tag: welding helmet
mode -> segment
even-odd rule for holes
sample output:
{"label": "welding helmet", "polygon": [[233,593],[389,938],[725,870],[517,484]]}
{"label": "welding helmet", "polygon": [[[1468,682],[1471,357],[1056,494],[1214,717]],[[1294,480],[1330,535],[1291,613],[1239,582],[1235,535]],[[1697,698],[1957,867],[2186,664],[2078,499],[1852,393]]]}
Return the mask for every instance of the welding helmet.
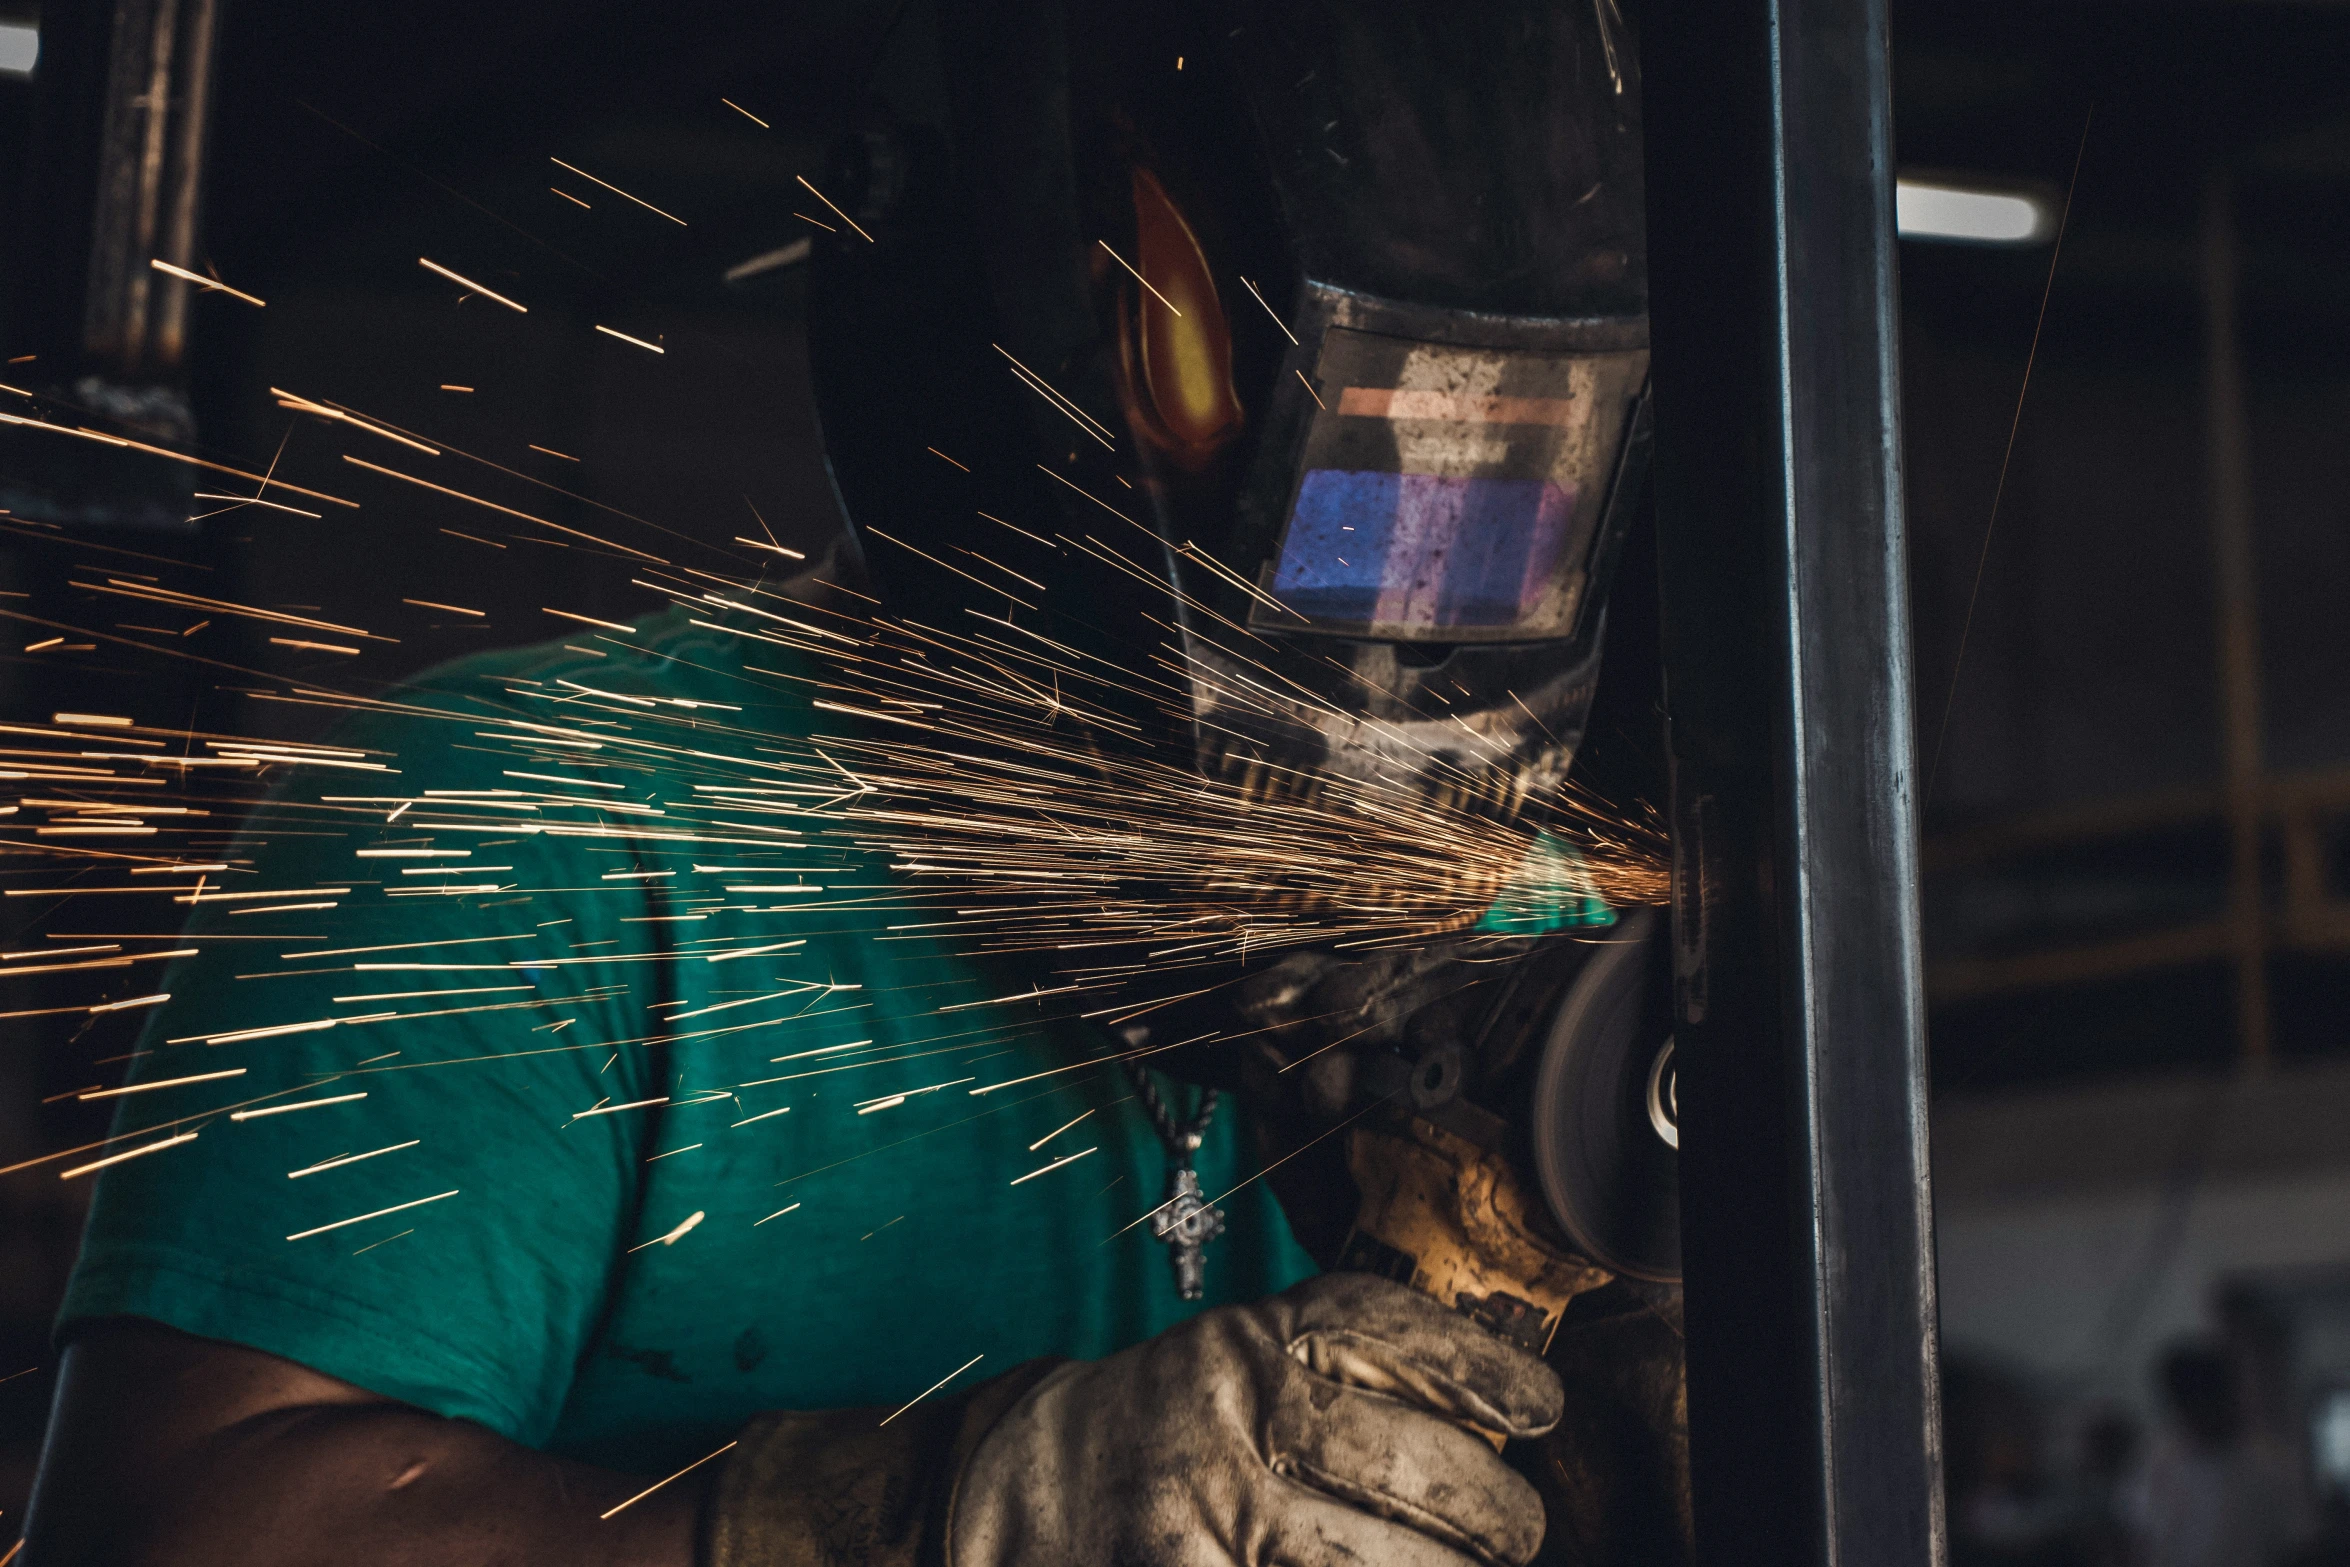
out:
{"label": "welding helmet", "polygon": [[[1087,539],[1176,589],[1158,596],[1107,566],[1077,602],[1036,606],[1083,643],[1133,605],[1171,622],[1193,661],[1194,738],[1203,766],[1293,780],[1371,771],[1537,810],[1571,760],[1591,693],[1610,566],[1646,460],[1647,335],[1636,60],[1615,3],[1149,5],[1031,0],[981,6],[946,0],[926,21],[886,125],[847,140],[827,191],[863,230],[826,236],[817,258],[810,336],[830,451],[852,526],[890,517],[866,557],[892,601],[927,607],[973,594],[936,564],[980,535],[1029,577],[1070,575],[1039,541]],[[1235,711],[1218,694],[1261,677],[1232,663],[1235,647],[1296,685],[1300,702]]]}
{"label": "welding helmet", "polygon": [[[1592,711],[1611,577],[1648,459],[1648,343],[1637,51],[1617,0],[1467,0],[1439,7],[1388,0],[1148,5],[1119,0],[939,0],[907,11],[877,67],[873,108],[819,175],[808,335],[829,459],[872,579],[892,613],[943,627],[991,614],[1175,694],[1134,715],[1210,774],[1271,792],[1377,778],[1509,821],[1538,821],[1558,796]],[[1547,1180],[1546,1226],[1621,1273],[1664,1278],[1678,1267],[1674,1206],[1647,1103],[1671,1107],[1669,1071],[1651,1094],[1654,920],[1613,966],[1537,938],[1563,921],[1537,910],[1484,931],[1473,961],[1536,956],[1458,1016],[1460,949],[1440,948],[1359,961],[1304,954],[1246,988],[1258,1031],[1302,1055],[1342,1024],[1369,1048],[1330,1054],[1313,1076],[1332,1115],[1373,1089],[1441,1122],[1500,1147],[1528,1134],[1475,1102],[1531,1103],[1540,1075],[1564,1116],[1600,1114],[1627,1150],[1595,1176]],[[1625,1179],[1640,1189],[1628,1242],[1582,1216]],[[1554,1115],[1550,1155],[1515,1147],[1526,1169],[1597,1145]]]}

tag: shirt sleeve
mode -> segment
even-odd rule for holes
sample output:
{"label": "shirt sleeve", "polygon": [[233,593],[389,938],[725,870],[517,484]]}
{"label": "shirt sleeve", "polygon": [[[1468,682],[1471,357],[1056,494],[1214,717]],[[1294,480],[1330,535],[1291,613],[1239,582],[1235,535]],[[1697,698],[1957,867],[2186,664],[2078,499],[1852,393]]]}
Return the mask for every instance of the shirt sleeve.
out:
{"label": "shirt sleeve", "polygon": [[646,1044],[661,965],[626,961],[651,895],[628,891],[629,851],[529,832],[526,809],[511,839],[492,828],[453,833],[425,807],[387,818],[434,786],[480,784],[447,724],[375,716],[337,736],[359,764],[304,770],[265,805],[197,906],[185,944],[201,950],[173,966],[134,1056],[109,1155],[131,1154],[100,1172],[82,1253],[58,1320],[61,1339],[92,1318],[129,1315],[264,1351],[439,1414],[470,1419],[528,1445],[544,1444],[601,1318],[635,1221],[646,1117],[611,1108],[661,1097],[665,1055]]}

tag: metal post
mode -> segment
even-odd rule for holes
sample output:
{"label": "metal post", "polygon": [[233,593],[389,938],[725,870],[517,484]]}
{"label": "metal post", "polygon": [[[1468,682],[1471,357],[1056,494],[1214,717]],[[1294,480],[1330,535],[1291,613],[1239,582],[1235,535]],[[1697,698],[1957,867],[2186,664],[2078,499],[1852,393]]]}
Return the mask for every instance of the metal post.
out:
{"label": "metal post", "polygon": [[[9,354],[32,356],[17,377],[93,428],[187,449],[197,437],[186,377],[189,299],[199,286],[157,270],[156,263],[201,273],[201,192],[221,0],[95,0],[54,7],[43,19],[42,55],[35,81],[34,148],[27,171],[26,220],[10,238],[15,254],[5,333]],[[71,526],[189,527],[193,470],[160,458],[1,433],[0,506],[20,518]]]}
{"label": "metal post", "polygon": [[2271,1017],[2266,959],[2267,927],[2261,860],[2264,799],[2264,754],[2256,564],[2254,558],[2243,380],[2237,325],[2237,254],[2230,179],[2215,165],[2206,181],[2202,220],[2202,277],[2205,315],[2207,476],[2212,538],[2225,808],[2230,844],[2229,930],[2235,970],[2239,1053],[2246,1065],[2266,1064],[2271,1052]]}
{"label": "metal post", "polygon": [[152,270],[154,260],[198,271],[202,182],[221,0],[112,0],[108,3],[57,7],[43,18],[41,60],[35,82],[34,147],[27,175],[27,231],[13,237],[10,345],[38,351],[41,377],[60,390],[86,374],[118,387],[172,384],[186,349],[186,302],[194,286]]}
{"label": "metal post", "polygon": [[1944,1558],[1897,390],[1892,167],[1884,0],[1652,0],[1644,24],[1661,597],[1671,726],[1689,1408],[1698,1553],[1703,1563],[1930,1567]]}
{"label": "metal post", "polygon": [[149,262],[159,259],[185,269],[193,268],[204,140],[209,107],[216,0],[116,0],[101,124],[97,198],[91,240],[83,342],[84,351],[122,377],[166,375],[177,370],[184,348],[187,283],[155,272]]}

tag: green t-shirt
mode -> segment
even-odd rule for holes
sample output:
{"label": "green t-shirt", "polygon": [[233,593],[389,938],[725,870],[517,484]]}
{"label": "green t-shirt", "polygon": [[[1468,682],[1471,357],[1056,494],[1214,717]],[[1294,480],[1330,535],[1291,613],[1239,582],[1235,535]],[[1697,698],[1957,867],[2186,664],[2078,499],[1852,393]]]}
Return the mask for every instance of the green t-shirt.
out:
{"label": "green t-shirt", "polygon": [[1230,1230],[1208,1248],[1208,1300],[1180,1302],[1164,1247],[1138,1219],[1165,1195],[1166,1157],[1129,1081],[1102,1057],[1113,1048],[1070,997],[999,1001],[1052,980],[981,967],[904,928],[879,866],[823,851],[807,795],[773,788],[782,739],[840,730],[809,706],[820,671],[671,613],[636,629],[450,664],[348,723],[289,781],[207,891],[133,1063],[133,1083],[222,1075],[126,1095],[113,1153],[191,1131],[197,1138],[104,1169],[59,1326],[124,1313],[255,1348],[546,1450],[653,1473],[702,1457],[757,1410],[902,1404],[974,1358],[962,1384],[1047,1353],[1098,1357],[1217,1304],[1272,1292],[1313,1271],[1249,1163],[1239,1113],[1227,1104],[1197,1159],[1204,1189],[1224,1196]]}

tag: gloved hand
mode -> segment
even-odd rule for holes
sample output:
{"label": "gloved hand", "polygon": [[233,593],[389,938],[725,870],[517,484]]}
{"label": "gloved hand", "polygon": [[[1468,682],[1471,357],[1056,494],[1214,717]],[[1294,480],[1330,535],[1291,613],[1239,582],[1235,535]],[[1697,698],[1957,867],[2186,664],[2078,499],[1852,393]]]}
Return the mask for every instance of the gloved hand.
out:
{"label": "gloved hand", "polygon": [[881,1567],[1302,1567],[1368,1562],[1406,1567],[1520,1566],[1539,1547],[1545,1518],[1538,1494],[1462,1422],[1523,1438],[1542,1434],[1560,1417],[1562,1390],[1549,1368],[1425,1297],[1369,1275],[1329,1275],[1252,1305],[1221,1308],[1100,1362],[1031,1363],[901,1432],[870,1411],[768,1416],[748,1427],[705,1512],[703,1560],[711,1567],[779,1567],[852,1562]]}

